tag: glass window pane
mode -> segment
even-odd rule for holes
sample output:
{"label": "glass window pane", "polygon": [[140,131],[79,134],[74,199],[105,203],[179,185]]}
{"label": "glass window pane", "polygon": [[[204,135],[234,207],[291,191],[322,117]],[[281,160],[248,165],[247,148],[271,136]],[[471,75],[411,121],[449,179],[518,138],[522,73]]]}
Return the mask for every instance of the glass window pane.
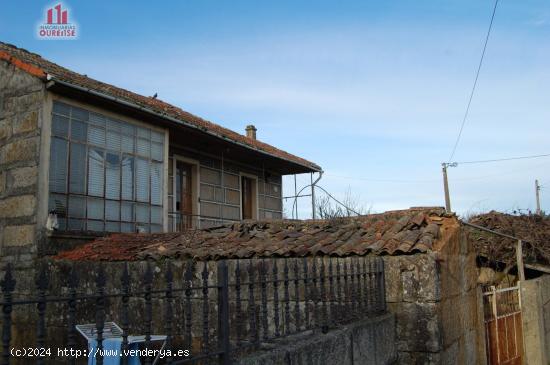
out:
{"label": "glass window pane", "polygon": [[136,224],[136,231],[139,233],[149,233],[150,229],[149,224],[145,224],[141,223],[142,224]]}
{"label": "glass window pane", "polygon": [[[57,194],[50,194],[49,209],[57,211],[60,229],[102,231],[116,232],[120,231],[129,232],[162,232],[163,217],[164,169],[164,148],[165,132],[137,126],[76,107],[54,101],[52,117],[52,135],[50,155],[50,191]],[[175,199],[175,195],[170,195],[171,203]],[[143,202],[138,205],[134,201]]]}
{"label": "glass window pane", "polygon": [[121,227],[119,222],[107,222],[105,228],[106,231],[109,232],[120,232]]}
{"label": "glass window pane", "polygon": [[118,121],[111,119],[107,119],[106,122],[107,129],[112,130],[118,132],[120,132],[121,128],[121,123]]}
{"label": "glass window pane", "polygon": [[142,159],[136,158],[136,200],[142,202],[149,202],[150,192],[150,168],[149,161]]}
{"label": "glass window pane", "polygon": [[151,140],[155,142],[163,143],[164,141],[164,133],[155,131],[151,131]]}
{"label": "glass window pane", "polygon": [[107,148],[115,151],[119,151],[121,147],[121,136],[118,132],[108,131],[107,132],[107,142],[106,146]]}
{"label": "glass window pane", "polygon": [[87,204],[87,217],[90,219],[96,219],[103,220],[104,218],[104,200],[100,199],[93,199],[89,198]]}
{"label": "glass window pane", "polygon": [[151,206],[151,223],[158,224],[162,224],[162,211],[163,213],[162,207],[157,207],[153,206],[152,208]]}
{"label": "glass window pane", "polygon": [[122,169],[122,199],[127,200],[134,200],[134,158],[129,156],[123,156],[121,167]]}
{"label": "glass window pane", "polygon": [[134,153],[134,144],[135,138],[132,136],[122,135],[121,143],[122,151],[128,153]]}
{"label": "glass window pane", "polygon": [[68,136],[69,124],[69,118],[61,116],[56,115],[52,115],[52,134],[57,136],[66,137]]}
{"label": "glass window pane", "polygon": [[94,113],[90,113],[89,118],[89,123],[92,124],[97,125],[95,126],[105,127],[105,118],[102,116],[98,114]]}
{"label": "glass window pane", "polygon": [[71,118],[74,119],[78,119],[84,121],[88,121],[89,112],[86,110],[76,107],[72,107],[72,113]]}
{"label": "glass window pane", "polygon": [[128,233],[133,233],[135,232],[135,228],[133,223],[122,223],[121,226],[121,232]]}
{"label": "glass window pane", "polygon": [[151,146],[150,141],[139,138],[137,140],[136,153],[143,156],[148,157],[150,157],[151,151]]}
{"label": "glass window pane", "polygon": [[58,215],[58,219],[60,217],[65,217],[67,214],[67,197],[66,195],[54,194],[50,194],[48,211],[50,212],[54,212]]}
{"label": "glass window pane", "polygon": [[148,140],[150,139],[150,130],[145,128],[139,127],[137,127],[137,132],[138,137],[144,138]]}
{"label": "glass window pane", "polygon": [[85,220],[81,219],[68,219],[68,223],[67,228],[69,231],[80,231],[85,230]]}
{"label": "glass window pane", "polygon": [[69,191],[72,193],[85,194],[86,190],[86,146],[81,144],[76,143],[72,143],[70,151],[70,172]]}
{"label": "glass window pane", "polygon": [[161,225],[151,225],[151,233],[159,233],[163,232],[163,226]]}
{"label": "glass window pane", "polygon": [[152,143],[151,146],[151,155],[152,159],[159,161],[163,161],[163,145],[158,143]]}
{"label": "glass window pane", "polygon": [[116,221],[120,220],[120,202],[116,201],[106,201],[106,207],[105,211],[106,219],[109,220]]}
{"label": "glass window pane", "polygon": [[136,206],[136,221],[139,222],[145,223],[149,223],[150,217],[150,207],[147,205],[139,204],[137,205]]}
{"label": "glass window pane", "polygon": [[102,232],[104,231],[104,225],[103,221],[92,221],[88,220],[87,223],[87,230],[91,231]]}
{"label": "glass window pane", "polygon": [[163,163],[157,163],[153,162],[151,168],[151,204],[162,205],[162,197],[163,175]]}
{"label": "glass window pane", "polygon": [[99,145],[100,146],[104,146],[105,144],[105,129],[99,127],[91,126],[90,126],[88,130],[88,142],[91,144]]}
{"label": "glass window pane", "polygon": [[55,101],[53,104],[53,112],[57,114],[63,114],[61,115],[69,116],[71,107],[70,106],[66,104],[61,102]]}
{"label": "glass window pane", "polygon": [[86,123],[75,120],[73,120],[71,126],[71,139],[85,142],[87,138],[87,125]]}
{"label": "glass window pane", "polygon": [[123,122],[121,122],[121,132],[124,134],[131,136],[135,136],[136,130],[136,129],[133,125]]}
{"label": "glass window pane", "polygon": [[69,196],[69,204],[68,213],[69,217],[78,218],[85,218],[86,216],[86,198],[77,196]]}
{"label": "glass window pane", "polygon": [[133,222],[134,220],[134,203],[122,202],[121,207],[121,219],[122,221]]}
{"label": "glass window pane", "polygon": [[66,223],[67,219],[65,218],[60,218],[58,214],[57,223],[58,221],[58,230],[63,231],[65,231],[67,229],[67,225]]}
{"label": "glass window pane", "polygon": [[57,192],[66,193],[67,187],[67,165],[68,143],[67,141],[57,138],[52,138],[51,142],[50,161],[49,180],[50,192]]}
{"label": "glass window pane", "polygon": [[115,199],[120,199],[121,174],[120,171],[120,158],[118,154],[110,153],[108,152],[106,155],[106,187],[105,192],[106,198]]}
{"label": "glass window pane", "polygon": [[104,151],[97,149],[90,149],[88,159],[88,194],[95,196],[104,196]]}

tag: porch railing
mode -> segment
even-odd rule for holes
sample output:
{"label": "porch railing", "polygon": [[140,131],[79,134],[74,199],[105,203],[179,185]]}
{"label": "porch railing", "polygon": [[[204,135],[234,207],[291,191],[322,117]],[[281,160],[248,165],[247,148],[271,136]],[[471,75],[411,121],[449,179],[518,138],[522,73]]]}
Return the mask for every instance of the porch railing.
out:
{"label": "porch railing", "polygon": [[168,212],[168,226],[170,232],[181,232],[193,229],[207,228],[211,226],[217,225],[234,222],[237,220],[228,219],[220,217],[205,215],[190,214],[178,212]]}

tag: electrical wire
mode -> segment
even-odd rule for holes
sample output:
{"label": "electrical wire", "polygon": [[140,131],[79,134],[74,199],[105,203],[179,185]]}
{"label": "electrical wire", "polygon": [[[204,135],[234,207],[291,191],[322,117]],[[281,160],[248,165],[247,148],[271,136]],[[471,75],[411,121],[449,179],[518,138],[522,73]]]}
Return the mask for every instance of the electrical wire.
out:
{"label": "electrical wire", "polygon": [[472,101],[474,95],[478,80],[480,72],[483,62],[486,50],[492,27],[497,7],[499,0],[495,0],[495,2],[489,26],[485,40],[484,45],[479,64],[477,70],[473,86],[470,94],[469,99],[463,119],[461,124],[460,129],[450,156],[448,160],[450,163],[454,156],[464,128],[465,123],[467,119]]}
{"label": "electrical wire", "polygon": [[326,176],[339,178],[346,179],[362,181],[378,182],[401,183],[421,183],[440,182],[440,179],[422,180],[411,180],[389,179],[368,178],[364,177],[357,177],[337,175],[329,174],[325,173],[324,175]]}
{"label": "electrical wire", "polygon": [[[319,185],[315,185],[316,188],[319,188],[324,192],[332,199],[337,203],[344,207],[347,210],[357,215],[361,215],[360,214],[337,199],[332,195],[325,189]],[[295,206],[297,203],[297,199],[302,191],[309,187],[311,187],[311,184],[308,184],[300,189],[297,194],[294,198],[292,209],[294,212]],[[294,214],[291,216],[294,217]]]}
{"label": "electrical wire", "polygon": [[538,155],[533,155],[516,157],[502,158],[497,159],[481,160],[470,161],[456,162],[458,165],[463,164],[472,164],[485,163],[498,162],[516,160],[531,159],[535,158],[550,157],[550,154],[542,154]]}
{"label": "electrical wire", "polygon": [[314,186],[318,188],[319,188],[323,191],[331,198],[336,202],[341,205],[347,210],[352,212],[357,215],[362,215],[351,208],[347,206],[343,203],[338,200],[333,196],[325,189],[319,185]]}
{"label": "electrical wire", "polygon": [[[440,183],[442,179],[438,178],[422,180],[405,180],[395,179],[375,178],[359,177],[339,175],[325,173],[324,176],[351,180],[356,181],[378,182],[383,183],[415,184],[434,183]],[[482,180],[488,178],[497,177],[499,176],[513,174],[517,172],[529,171],[542,166],[546,166],[547,162],[533,166],[526,169],[518,169],[508,170],[502,173],[479,176],[468,178],[458,178],[452,180],[454,181],[467,181]],[[472,164],[507,161],[514,160],[531,159],[545,157],[550,157],[550,154],[543,154],[537,155],[515,157],[507,158],[484,160],[457,162],[457,164]],[[550,183],[548,180],[546,183],[540,186]]]}

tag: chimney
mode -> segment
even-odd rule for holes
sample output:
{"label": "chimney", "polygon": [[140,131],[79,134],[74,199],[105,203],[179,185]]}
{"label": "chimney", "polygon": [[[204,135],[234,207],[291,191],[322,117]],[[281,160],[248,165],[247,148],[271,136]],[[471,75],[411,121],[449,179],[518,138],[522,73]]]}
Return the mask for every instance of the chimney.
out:
{"label": "chimney", "polygon": [[256,132],[257,130],[255,126],[253,125],[247,125],[245,129],[246,131],[246,136],[249,138],[256,140]]}

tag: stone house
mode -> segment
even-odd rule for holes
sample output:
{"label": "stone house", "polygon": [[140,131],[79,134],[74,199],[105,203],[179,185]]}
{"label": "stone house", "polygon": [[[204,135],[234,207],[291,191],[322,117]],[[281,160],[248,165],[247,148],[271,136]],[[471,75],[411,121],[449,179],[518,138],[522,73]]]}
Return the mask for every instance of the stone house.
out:
{"label": "stone house", "polygon": [[247,126],[245,136],[198,117],[154,97],[147,97],[98,81],[55,64],[34,53],[0,42],[0,244],[3,260],[30,263],[38,252],[53,253],[91,237],[109,232],[169,232],[234,222],[244,219],[282,219],[282,176],[287,174],[320,173],[321,169],[318,165],[257,140],[255,126]]}
{"label": "stone house", "polygon": [[370,255],[381,256],[385,262],[386,299],[389,313],[395,318],[395,342],[399,364],[485,364],[485,346],[483,328],[483,312],[479,305],[480,293],[477,286],[476,254],[465,231],[455,215],[448,214],[441,208],[412,208],[407,210],[389,212],[360,217],[330,220],[292,221],[264,221],[236,223],[192,232],[148,235],[114,234],[57,255],[51,263],[59,272],[67,272],[67,268],[77,262],[85,273],[100,262],[107,266],[112,277],[117,277],[125,263],[131,263],[134,272],[142,272],[145,261],[154,262],[160,269],[167,258],[184,266],[188,260],[211,262],[212,271],[216,271],[214,261],[228,258],[231,268],[235,261],[252,259],[303,258],[310,260],[337,257],[344,261]]}

